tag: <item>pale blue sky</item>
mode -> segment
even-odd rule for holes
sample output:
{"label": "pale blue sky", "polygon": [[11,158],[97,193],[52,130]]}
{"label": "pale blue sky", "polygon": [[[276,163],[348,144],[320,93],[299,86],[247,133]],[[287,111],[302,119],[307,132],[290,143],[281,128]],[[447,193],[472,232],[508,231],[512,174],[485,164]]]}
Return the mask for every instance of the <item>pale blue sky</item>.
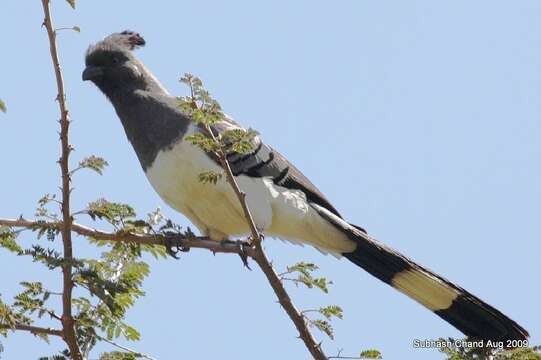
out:
{"label": "pale blue sky", "polygon": [[[93,85],[81,81],[86,46],[109,34],[126,28],[141,32],[148,45],[137,54],[173,94],[186,94],[176,79],[186,71],[200,76],[228,113],[244,125],[258,128],[265,140],[290,158],[328,197],[348,220],[367,228],[371,234],[486,300],[530,330],[532,343],[541,343],[541,316],[539,310],[539,230],[541,207],[541,129],[539,117],[541,110],[541,2],[537,1],[270,1],[79,1],[77,11],[71,11],[64,1],[55,0],[54,14],[57,26],[81,26],[82,33],[62,32],[58,38],[72,119],[73,163],[90,154],[102,155],[112,164],[103,177],[81,173],[74,178],[74,210],[99,197],[133,204],[141,215],[161,206],[166,214],[185,226],[188,222],[162,203],[145,178],[112,107]],[[152,261],[153,272],[144,285],[148,295],[131,310],[128,320],[142,331],[142,341],[129,345],[161,359],[308,359],[308,354],[259,271],[245,271],[237,257],[192,250],[179,261]],[[32,216],[36,201],[46,192],[54,192],[59,184],[55,88],[39,1],[3,0],[0,6],[2,42],[0,96],[8,105],[8,115],[0,115],[0,150],[3,154],[0,217]],[[346,261],[320,255],[317,251],[268,239],[265,246],[278,269],[301,260],[319,263],[322,274],[334,281],[329,296],[291,287],[291,294],[301,309],[337,303],[343,307],[345,319],[335,321],[336,342],[319,335],[329,356],[343,348],[346,355],[365,348],[379,348],[387,359],[441,359],[437,351],[412,349],[412,340],[461,335],[456,330],[420,306]],[[61,276],[2,251],[0,293],[9,299],[21,279],[42,279],[58,290]],[[62,348],[56,340],[48,347],[25,333],[4,340],[3,359],[33,359]],[[77,254],[88,255],[96,252],[83,238],[76,238]],[[26,235],[21,240],[29,244],[33,238]]]}

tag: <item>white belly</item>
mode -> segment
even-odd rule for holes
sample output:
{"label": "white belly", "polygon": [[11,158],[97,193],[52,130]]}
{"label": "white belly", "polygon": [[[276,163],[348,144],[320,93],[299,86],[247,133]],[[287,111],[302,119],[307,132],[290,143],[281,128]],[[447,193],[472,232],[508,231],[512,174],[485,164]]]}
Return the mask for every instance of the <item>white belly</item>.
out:
{"label": "white belly", "polygon": [[[207,171],[221,172],[220,168],[197,147],[186,141],[181,141],[168,150],[160,151],[152,165],[146,171],[147,177],[154,188],[166,203],[183,214],[204,234],[216,240],[220,240],[233,236],[249,234],[249,229],[240,204],[230,185],[226,181],[224,176],[216,185],[211,183],[203,184],[198,179],[198,174]],[[246,200],[258,229],[269,235],[292,241],[311,244],[322,250],[337,253],[354,250],[355,244],[318,215],[308,203],[302,191],[292,190],[274,185],[271,179],[253,178],[242,175],[236,178],[239,186],[246,194]]]}

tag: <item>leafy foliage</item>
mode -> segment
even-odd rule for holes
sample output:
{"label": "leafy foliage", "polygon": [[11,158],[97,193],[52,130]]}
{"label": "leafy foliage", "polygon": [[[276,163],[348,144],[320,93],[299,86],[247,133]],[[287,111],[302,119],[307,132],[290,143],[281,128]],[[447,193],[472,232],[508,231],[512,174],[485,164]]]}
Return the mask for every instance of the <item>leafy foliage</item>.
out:
{"label": "leafy foliage", "polygon": [[[102,253],[99,260],[89,259],[83,260],[84,266],[79,268],[74,275],[74,282],[80,287],[88,290],[92,297],[81,296],[73,299],[73,303],[76,309],[75,319],[77,332],[80,343],[92,346],[99,340],[103,338],[110,340],[123,336],[127,340],[140,340],[140,333],[124,321],[128,309],[134,305],[136,299],[145,294],[142,288],[143,281],[148,275],[150,271],[148,264],[140,260],[143,252],[143,246],[136,244],[119,242],[109,243],[110,249]],[[123,353],[115,353],[107,356],[119,356]],[[97,301],[91,299],[96,297]]]}
{"label": "leafy foliage", "polygon": [[329,322],[325,320],[317,319],[313,320],[309,319],[308,322],[310,326],[315,327],[319,330],[327,335],[330,339],[334,340],[334,330],[330,323]]}
{"label": "leafy foliage", "polygon": [[136,213],[132,207],[126,204],[110,202],[102,198],[90,203],[87,208],[87,213],[94,221],[96,218],[104,220],[117,227],[125,224],[125,220],[135,217]]}
{"label": "leafy foliage", "polygon": [[56,195],[47,193],[43,197],[38,200],[38,206],[36,209],[35,216],[40,219],[45,220],[51,220],[55,221],[58,220],[58,214],[51,211],[48,207],[49,203],[54,202],[58,202],[56,199]]}
{"label": "leafy foliage", "polygon": [[74,259],[70,260],[66,260],[59,252],[53,249],[49,248],[45,248],[39,245],[33,244],[31,248],[23,250],[23,255],[32,257],[32,262],[39,262],[45,265],[48,269],[52,270],[60,267],[69,262],[71,264],[77,266],[81,264]]}
{"label": "leafy foliage", "polygon": [[7,331],[10,329],[15,329],[17,325],[29,325],[33,322],[30,318],[16,311],[13,307],[8,305],[4,303],[0,296],[0,323],[8,328],[4,328],[0,327],[0,335],[7,336]]}
{"label": "leafy foliage", "polygon": [[50,292],[45,290],[41,282],[21,282],[20,284],[26,289],[15,296],[14,299],[13,308],[18,309],[20,314],[33,315],[37,310],[37,315],[39,319],[45,314],[51,312],[45,308],[45,304],[49,298],[51,294]]}
{"label": "leafy foliage", "polygon": [[105,167],[109,165],[107,161],[104,159],[100,157],[94,156],[96,155],[92,155],[90,156],[85,158],[79,162],[79,168],[77,169],[85,168],[90,169],[94,171],[100,175],[103,175],[103,171]]}
{"label": "leafy foliage", "polygon": [[203,150],[207,152],[215,152],[219,150],[220,149],[220,145],[213,140],[209,138],[203,134],[199,133],[197,133],[193,135],[186,136],[186,140],[197,146]]}
{"label": "leafy foliage", "polygon": [[52,223],[44,221],[45,220],[38,220],[32,228],[31,227],[32,231],[37,232],[37,238],[39,239],[43,237],[44,236],[50,241],[54,241],[56,237],[60,232],[59,228]]}
{"label": "leafy foliage", "polygon": [[22,254],[23,250],[16,241],[17,235],[16,233],[12,231],[9,227],[0,226],[0,247],[3,247],[9,251],[19,255]]}
{"label": "leafy foliage", "polygon": [[223,146],[225,147],[228,153],[233,153],[246,154],[253,150],[253,140],[258,134],[258,132],[252,129],[244,130],[246,129],[235,129],[231,130],[228,130],[223,133],[221,138]]}
{"label": "leafy foliage", "polygon": [[[195,123],[201,126],[209,132],[212,131],[212,126],[225,118],[220,105],[203,87],[203,83],[199,78],[190,74],[186,74],[179,80],[190,88],[190,96],[180,97],[178,99],[180,109],[185,113],[190,116]],[[254,129],[239,129],[225,130],[222,134],[213,134],[215,138],[203,133],[198,133],[186,137],[186,139],[206,152],[212,152],[216,153],[221,152],[229,154],[233,153],[246,154],[250,152],[253,148],[253,140],[258,134]],[[216,182],[214,181],[207,181],[208,177],[204,176],[199,179],[204,182]]]}
{"label": "leafy foliage", "polygon": [[40,360],[68,360],[68,353],[64,351],[63,353],[66,355],[55,355],[48,357],[41,357],[37,359]]}
{"label": "leafy foliage", "polygon": [[367,349],[369,350],[365,350],[361,351],[360,355],[360,358],[365,359],[383,359],[382,355],[378,350],[372,349]]}
{"label": "leafy foliage", "polygon": [[333,317],[338,317],[336,318],[342,319],[343,317],[343,312],[342,308],[336,305],[332,305],[318,309],[318,312],[322,314],[325,318],[330,319]]}
{"label": "leafy foliage", "polygon": [[203,172],[198,175],[198,180],[203,183],[210,183],[215,185],[223,176],[223,173],[220,173],[212,171],[205,171],[207,172]]}
{"label": "leafy foliage", "polygon": [[[324,307],[314,310],[306,310],[302,312],[302,313],[309,325],[316,328],[330,337],[328,338],[334,339],[334,330],[332,326],[329,321],[334,317],[341,319],[343,318],[343,312],[340,306],[334,305],[329,305],[331,306]],[[316,312],[324,316],[326,319],[311,319],[306,316],[306,314],[312,312]]]}
{"label": "leafy foliage", "polygon": [[[283,281],[284,280],[291,281],[297,285],[302,284],[308,288],[316,287],[323,291],[324,293],[328,293],[328,285],[332,284],[332,282],[323,277],[318,278],[314,278],[312,274],[314,271],[318,270],[318,266],[312,263],[299,262],[292,266],[287,267],[287,271],[279,275]],[[298,276],[295,278],[290,278],[285,276],[290,274],[295,274]]]}
{"label": "leafy foliage", "polygon": [[190,116],[197,125],[212,125],[217,123],[223,119],[224,117],[221,107],[217,101],[211,97],[208,91],[203,88],[203,83],[199,78],[187,73],[180,79],[181,82],[186,84],[190,89],[190,96],[182,97],[178,98],[180,109],[185,113]]}
{"label": "leafy foliage", "polygon": [[100,355],[99,360],[135,360],[144,358],[144,356],[132,353],[122,352],[115,351],[115,352],[104,353]]}

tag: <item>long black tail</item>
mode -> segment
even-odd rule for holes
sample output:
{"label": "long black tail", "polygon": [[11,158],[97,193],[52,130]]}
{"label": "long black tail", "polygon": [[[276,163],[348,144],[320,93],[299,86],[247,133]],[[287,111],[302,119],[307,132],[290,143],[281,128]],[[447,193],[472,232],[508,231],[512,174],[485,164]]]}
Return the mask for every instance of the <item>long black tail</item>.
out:
{"label": "long black tail", "polygon": [[319,206],[311,204],[317,211],[351,239],[357,243],[357,247],[353,252],[342,254],[349,260],[382,281],[410,297],[424,306],[468,336],[477,339],[497,341],[516,340],[524,340],[529,336],[528,332],[514,321],[493,307],[467,291],[444,278],[425,268],[369,236],[362,228],[347,223]]}

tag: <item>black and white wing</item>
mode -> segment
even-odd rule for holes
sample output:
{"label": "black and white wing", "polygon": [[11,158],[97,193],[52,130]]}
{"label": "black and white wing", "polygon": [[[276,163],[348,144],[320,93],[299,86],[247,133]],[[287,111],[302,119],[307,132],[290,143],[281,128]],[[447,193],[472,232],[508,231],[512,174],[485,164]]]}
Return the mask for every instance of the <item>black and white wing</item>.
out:
{"label": "black and white wing", "polygon": [[[243,174],[255,178],[260,178],[264,177],[272,179],[273,183],[279,186],[294,190],[300,190],[305,194],[308,201],[316,204],[326,209],[337,216],[342,217],[339,213],[315,185],[281,154],[271,147],[265,144],[259,136],[255,136],[252,140],[252,149],[248,154],[230,153],[228,156],[228,160],[233,173],[236,176]],[[243,128],[231,118],[225,116],[225,119],[219,123],[210,127],[215,134],[221,134],[228,130],[241,129]]]}

